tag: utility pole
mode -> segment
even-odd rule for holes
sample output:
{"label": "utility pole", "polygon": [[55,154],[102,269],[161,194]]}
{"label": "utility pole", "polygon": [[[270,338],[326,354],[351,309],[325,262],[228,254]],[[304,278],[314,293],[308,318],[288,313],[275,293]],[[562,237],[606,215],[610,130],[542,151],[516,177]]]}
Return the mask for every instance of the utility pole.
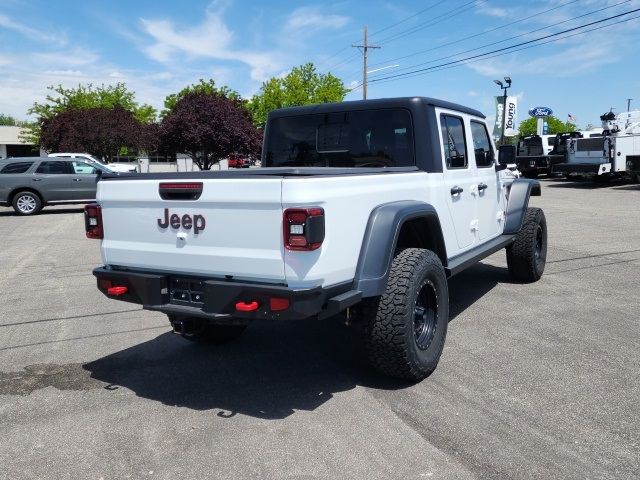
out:
{"label": "utility pole", "polygon": [[367,25],[364,28],[364,43],[361,45],[352,45],[352,47],[357,48],[361,50],[363,54],[363,80],[362,84],[363,92],[363,99],[367,99],[367,88],[368,50],[371,49],[380,49],[380,46],[370,45],[368,43],[368,36]]}
{"label": "utility pole", "polygon": [[631,102],[633,99],[629,98],[627,100],[627,112],[631,111],[630,110],[630,106]]}

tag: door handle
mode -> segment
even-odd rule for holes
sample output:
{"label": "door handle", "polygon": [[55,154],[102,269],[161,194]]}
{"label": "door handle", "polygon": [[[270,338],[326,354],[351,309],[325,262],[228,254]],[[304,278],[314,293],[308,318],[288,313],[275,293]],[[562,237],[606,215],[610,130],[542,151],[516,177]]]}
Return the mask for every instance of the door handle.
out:
{"label": "door handle", "polygon": [[43,179],[39,178],[33,178],[33,181],[40,181]]}
{"label": "door handle", "polygon": [[82,181],[81,180],[80,178],[74,178],[73,181],[78,182]]}
{"label": "door handle", "polygon": [[488,188],[489,187],[485,184],[484,183],[480,183],[479,185],[478,183],[478,190],[481,191],[482,191]]}
{"label": "door handle", "polygon": [[464,189],[458,186],[453,186],[450,191],[451,193],[451,195],[458,195],[462,193]]}

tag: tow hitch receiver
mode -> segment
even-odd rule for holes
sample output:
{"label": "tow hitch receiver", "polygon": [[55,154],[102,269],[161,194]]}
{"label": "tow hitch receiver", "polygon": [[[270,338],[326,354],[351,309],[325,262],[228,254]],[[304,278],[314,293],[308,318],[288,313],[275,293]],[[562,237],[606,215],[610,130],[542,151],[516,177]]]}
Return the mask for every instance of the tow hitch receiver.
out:
{"label": "tow hitch receiver", "polygon": [[184,321],[180,320],[174,320],[172,323],[173,333],[180,335],[181,335],[185,332],[185,328]]}

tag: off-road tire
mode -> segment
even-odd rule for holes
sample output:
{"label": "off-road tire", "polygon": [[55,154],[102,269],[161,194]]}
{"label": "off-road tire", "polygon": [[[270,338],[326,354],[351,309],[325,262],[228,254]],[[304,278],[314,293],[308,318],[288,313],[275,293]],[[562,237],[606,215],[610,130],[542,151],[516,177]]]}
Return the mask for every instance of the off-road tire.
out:
{"label": "off-road tire", "polygon": [[38,214],[43,206],[42,201],[39,195],[31,191],[25,190],[26,191],[21,191],[15,194],[12,201],[12,205],[15,212],[19,215],[25,216]]}
{"label": "off-road tire", "polygon": [[[366,300],[363,305],[365,345],[369,361],[374,368],[384,374],[392,377],[417,381],[424,379],[435,370],[443,350],[448,325],[449,309],[448,284],[443,266],[437,255],[433,251],[417,248],[408,248],[399,252],[393,260],[385,292],[382,296]],[[416,324],[420,321],[419,308],[420,303],[428,303],[430,308],[425,308],[423,316],[429,313],[428,320],[433,328],[428,337],[418,336]],[[423,343],[419,345],[422,337]]]}
{"label": "off-road tire", "polygon": [[[185,317],[180,317],[180,320],[187,322],[194,322],[194,324],[186,331],[179,335],[187,341],[214,344],[219,345],[231,342],[239,337],[246,329],[246,325],[229,325],[207,324],[200,319]],[[168,315],[170,323],[173,324],[177,317],[172,315]]]}
{"label": "off-road tire", "polygon": [[526,212],[522,227],[514,242],[506,248],[507,263],[510,275],[516,280],[527,283],[534,282],[540,279],[545,269],[547,249],[547,228],[545,216],[543,210],[536,208],[528,208]]}

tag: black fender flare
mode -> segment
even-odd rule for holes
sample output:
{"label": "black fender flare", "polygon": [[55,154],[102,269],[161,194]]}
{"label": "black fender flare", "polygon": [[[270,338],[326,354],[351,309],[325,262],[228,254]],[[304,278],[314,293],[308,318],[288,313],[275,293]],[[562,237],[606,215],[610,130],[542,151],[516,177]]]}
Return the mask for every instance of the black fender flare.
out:
{"label": "black fender flare", "polygon": [[367,224],[361,248],[355,275],[353,289],[362,292],[362,297],[369,297],[382,295],[386,288],[387,280],[402,227],[406,222],[423,217],[429,225],[429,232],[437,254],[446,268],[447,262],[446,249],[439,219],[435,208],[428,203],[417,201],[398,201],[377,206],[371,213]]}
{"label": "black fender flare", "polygon": [[506,211],[505,226],[503,232],[505,234],[517,234],[521,229],[525,213],[529,203],[530,196],[541,196],[541,189],[540,182],[532,179],[515,179],[510,188]]}

